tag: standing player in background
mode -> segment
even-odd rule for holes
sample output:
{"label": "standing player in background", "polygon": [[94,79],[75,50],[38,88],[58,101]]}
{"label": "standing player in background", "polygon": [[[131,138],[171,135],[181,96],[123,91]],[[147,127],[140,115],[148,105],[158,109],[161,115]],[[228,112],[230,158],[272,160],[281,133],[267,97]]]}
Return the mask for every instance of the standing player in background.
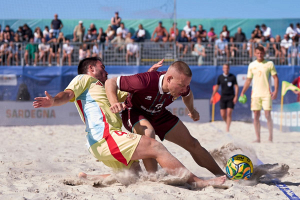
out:
{"label": "standing player in background", "polygon": [[[139,134],[143,134],[153,139],[157,134],[162,142],[165,139],[176,144],[189,151],[195,161],[198,165],[207,169],[215,175],[224,175],[224,173],[206,149],[202,147],[198,140],[192,136],[187,128],[179,118],[168,111],[165,107],[172,103],[176,99],[181,96],[185,105],[189,111],[189,115],[195,122],[200,119],[199,113],[195,110],[193,102],[194,98],[189,86],[192,76],[192,72],[187,64],[181,61],[176,61],[170,66],[166,72],[151,72],[141,73],[130,76],[123,76],[117,77],[107,80],[106,85],[106,93],[111,105],[111,109],[113,113],[117,113],[123,110],[122,115],[123,124],[128,131],[134,132]],[[122,91],[126,91],[130,93],[125,102],[127,109],[124,110],[122,105],[117,98],[117,89]],[[157,171],[157,164],[154,159],[143,160],[148,173]]]}
{"label": "standing player in background", "polygon": [[[298,87],[299,89],[300,87],[300,76],[299,76],[293,80],[292,84]],[[297,94],[297,101],[300,102],[300,93],[297,91],[295,91],[293,90],[294,93]]]}
{"label": "standing player in background", "polygon": [[216,86],[213,91],[211,99],[210,98],[211,103],[213,102],[213,98],[215,94],[218,90],[220,85],[221,85],[221,91],[220,108],[220,112],[221,116],[227,125],[226,130],[228,132],[229,132],[230,126],[232,119],[232,112],[237,101],[239,88],[238,87],[235,75],[229,73],[230,68],[229,64],[224,64],[223,67],[223,74],[218,77],[217,85]]}
{"label": "standing player in background", "polygon": [[[69,102],[74,102],[77,108],[82,120],[86,125],[86,132],[87,146],[90,153],[100,161],[101,161],[107,166],[117,171],[127,169],[129,169],[136,173],[141,169],[137,160],[151,158],[156,160],[168,173],[176,176],[180,176],[187,172],[188,178],[187,182],[194,185],[199,188],[211,185],[221,185],[226,181],[226,176],[224,176],[208,180],[204,180],[200,179],[186,169],[180,161],[170,154],[166,148],[162,144],[151,138],[131,133],[121,132],[122,121],[118,113],[111,113],[110,104],[107,98],[104,86],[108,75],[102,62],[99,58],[92,57],[81,60],[78,66],[78,75],[70,83],[65,90],[59,93],[54,97],[50,96],[46,90],[45,93],[46,97],[36,97],[32,105],[36,108],[45,107],[60,106]],[[81,172],[78,176],[85,178],[90,176],[104,178],[110,175],[88,175]],[[118,99],[122,102],[122,98],[126,97],[127,93],[118,91]],[[149,69],[157,68],[162,65],[162,61],[155,65]]]}
{"label": "standing player in background", "polygon": [[[272,100],[276,99],[277,97],[279,81],[275,67],[272,61],[266,61],[264,58],[265,52],[263,46],[259,46],[255,48],[255,52],[257,60],[254,61],[249,64],[247,75],[247,79],[245,83],[242,91],[240,95],[242,98],[250,85],[253,78],[252,92],[251,99],[251,109],[254,114],[254,126],[257,139],[253,142],[261,142],[260,133],[260,122],[259,120],[262,107],[264,110],[269,132],[269,142],[273,142],[273,122],[271,116],[272,104]],[[274,90],[275,91],[271,92],[269,82],[270,74],[274,80]]]}

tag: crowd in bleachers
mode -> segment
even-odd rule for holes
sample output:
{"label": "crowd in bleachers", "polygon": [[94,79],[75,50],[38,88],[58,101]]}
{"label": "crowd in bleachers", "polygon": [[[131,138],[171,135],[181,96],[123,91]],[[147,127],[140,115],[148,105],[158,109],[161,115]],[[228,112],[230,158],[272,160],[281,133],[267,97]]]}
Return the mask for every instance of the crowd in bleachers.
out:
{"label": "crowd in bleachers", "polygon": [[[140,49],[139,43],[147,42],[160,43],[162,48],[165,48],[164,43],[168,44],[166,47],[171,49],[175,47],[178,54],[178,59],[184,59],[187,55],[192,56],[197,58],[197,64],[201,65],[205,62],[207,55],[224,59],[227,63],[232,58],[243,55],[243,56],[251,59],[253,55],[252,48],[259,45],[264,47],[268,56],[275,58],[279,62],[276,64],[292,64],[292,59],[295,58],[300,66],[300,48],[298,44],[300,36],[300,24],[296,23],[296,28],[292,23],[288,26],[283,36],[277,35],[273,37],[271,28],[264,24],[255,26],[251,36],[246,36],[240,27],[232,35],[225,24],[220,33],[215,33],[213,26],[207,30],[201,25],[191,25],[191,21],[187,21],[185,26],[178,29],[176,22],[167,30],[160,21],[151,35],[151,38],[146,38],[146,31],[141,23],[134,33],[129,32],[122,20],[117,11],[112,18],[110,23],[105,30],[101,27],[97,30],[96,25],[91,23],[87,30],[80,20],[74,29],[72,38],[65,38],[63,31],[63,24],[56,13],[50,25],[46,25],[43,31],[40,27],[36,27],[34,31],[26,24],[13,31],[8,24],[2,29],[0,24],[0,65],[21,65],[21,57],[24,58],[24,65],[39,65],[50,66],[55,64],[59,66],[65,64],[72,65],[73,60],[78,61],[90,56],[98,56],[102,57],[104,51],[111,51],[116,54],[123,51],[127,65],[131,57],[139,57]],[[78,52],[75,59],[74,50]]]}

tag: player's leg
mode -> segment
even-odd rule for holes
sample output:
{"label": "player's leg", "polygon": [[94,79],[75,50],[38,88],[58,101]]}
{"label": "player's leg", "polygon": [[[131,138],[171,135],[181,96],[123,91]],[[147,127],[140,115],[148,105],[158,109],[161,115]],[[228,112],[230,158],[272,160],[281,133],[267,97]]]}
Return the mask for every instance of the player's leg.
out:
{"label": "player's leg", "polygon": [[[147,137],[155,139],[155,131],[151,124],[148,120],[144,119],[145,120],[141,120],[134,124],[133,129],[135,131],[133,132],[138,134],[147,136]],[[148,159],[143,159],[143,162],[145,167],[147,171],[147,172],[151,173],[155,173],[157,170],[157,163],[155,159],[150,158]]]}
{"label": "player's leg", "polygon": [[199,188],[205,187],[211,185],[221,185],[225,182],[226,178],[226,176],[219,177],[212,179],[208,180],[204,180],[200,179],[190,172],[188,170],[180,161],[170,154],[168,150],[159,142],[154,139],[148,137],[142,136],[142,137],[134,153],[133,154],[131,159],[134,160],[149,158],[154,158],[169,174],[177,176],[181,176],[187,173],[189,174],[189,178],[187,182],[191,184],[192,183],[196,183],[196,186]]}
{"label": "player's leg", "polygon": [[262,106],[264,110],[266,119],[267,119],[267,124],[269,132],[269,142],[272,142],[273,140],[273,121],[271,115],[272,101],[271,97],[264,97],[266,98],[262,98]]}
{"label": "player's leg", "polygon": [[227,128],[226,126],[226,131],[229,132],[232,119],[232,113],[233,109],[231,108],[227,108],[226,111],[226,122]]}
{"label": "player's leg", "polygon": [[252,142],[258,142],[259,144],[260,140],[260,122],[259,120],[260,116],[260,112],[262,108],[262,99],[259,97],[254,97],[252,98],[251,99],[251,109],[253,112],[254,116],[254,120],[253,122],[255,130],[256,138],[257,139]]}
{"label": "player's leg", "polygon": [[196,163],[202,167],[203,167],[207,169],[215,175],[224,175],[224,173],[206,149],[200,145],[199,141],[196,138],[192,137],[185,125],[179,120],[177,124],[169,131],[165,137],[165,139],[174,143],[189,151]]}
{"label": "player's leg", "polygon": [[226,108],[226,103],[221,97],[220,104],[220,112],[222,119],[226,122],[227,121],[226,118],[226,110],[227,106]]}

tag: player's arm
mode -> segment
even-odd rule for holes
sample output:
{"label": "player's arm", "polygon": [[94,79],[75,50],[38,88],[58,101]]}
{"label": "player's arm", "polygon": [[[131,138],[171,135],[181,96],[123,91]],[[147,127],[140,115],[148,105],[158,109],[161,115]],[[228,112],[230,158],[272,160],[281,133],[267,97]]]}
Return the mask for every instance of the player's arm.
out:
{"label": "player's arm", "polygon": [[46,90],[45,93],[46,97],[36,97],[34,102],[33,103],[33,107],[35,108],[46,107],[59,106],[67,103],[76,96],[72,90],[67,90],[59,93],[54,97],[52,97]]}
{"label": "player's arm", "polygon": [[235,105],[238,99],[239,88],[237,84],[234,85],[235,91],[235,96],[233,100],[233,101]]}
{"label": "player's arm", "polygon": [[245,82],[244,86],[240,95],[240,96],[244,96],[244,94],[248,89],[250,86],[252,79],[253,78],[247,78]]}
{"label": "player's arm", "polygon": [[188,96],[183,96],[182,99],[184,103],[188,109],[190,113],[188,114],[194,121],[198,121],[200,118],[200,116],[196,109],[194,107],[194,97],[192,92],[190,89],[190,92]]}
{"label": "player's arm", "polygon": [[113,113],[117,113],[121,111],[125,108],[125,105],[119,102],[118,100],[117,93],[118,89],[117,82],[117,77],[116,77],[106,80],[105,84],[105,88],[107,96],[108,99],[111,105],[110,109]]}
{"label": "player's arm", "polygon": [[213,98],[216,93],[218,90],[219,89],[219,85],[217,84],[216,84],[211,97],[210,102],[211,103],[213,103]]}
{"label": "player's arm", "polygon": [[276,74],[272,76],[274,80],[274,91],[271,93],[272,99],[273,100],[277,98],[278,91],[279,81],[277,74]]}
{"label": "player's arm", "polygon": [[149,68],[148,72],[157,71],[157,69],[161,67],[162,65],[163,67],[164,57],[162,60],[155,64],[150,68]]}

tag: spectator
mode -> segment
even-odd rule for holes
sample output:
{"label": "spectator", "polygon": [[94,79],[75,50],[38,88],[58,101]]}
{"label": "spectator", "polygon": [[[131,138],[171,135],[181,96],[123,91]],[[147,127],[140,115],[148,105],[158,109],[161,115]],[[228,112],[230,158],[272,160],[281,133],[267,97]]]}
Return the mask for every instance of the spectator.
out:
{"label": "spectator", "polygon": [[222,57],[224,55],[226,55],[228,59],[229,55],[228,48],[228,42],[227,42],[222,34],[220,34],[220,37],[217,41],[216,39],[215,48],[215,56],[219,56],[218,55]]}
{"label": "spectator", "polygon": [[117,29],[116,34],[119,35],[124,39],[126,38],[128,31],[125,27],[124,23],[121,23],[119,28]]}
{"label": "spectator", "polygon": [[108,25],[108,27],[106,31],[105,32],[107,36],[106,39],[107,43],[113,39],[115,35],[115,33],[114,29],[112,29],[111,25]]}
{"label": "spectator", "polygon": [[122,36],[123,34],[122,30],[121,32],[120,29],[121,27],[118,28],[119,31],[116,37],[112,40],[111,39],[111,44],[113,44],[115,52],[121,51],[125,48],[124,44],[124,40]]}
{"label": "spectator", "polygon": [[56,38],[52,39],[52,40],[50,44],[50,51],[48,59],[49,59],[48,64],[48,66],[51,66],[52,64],[52,58],[56,58],[57,64],[57,66],[60,66],[60,54],[61,48],[60,50],[59,44]]}
{"label": "spectator", "polygon": [[179,52],[180,54],[181,50],[183,50],[183,54],[179,57],[182,58],[183,58],[183,56],[187,53],[188,49],[188,42],[189,40],[187,36],[186,35],[186,31],[182,30],[180,35],[177,39],[176,45],[177,45]]}
{"label": "spectator", "polygon": [[18,66],[19,60],[19,59],[21,56],[22,46],[20,42],[18,37],[15,37],[16,40],[15,41],[13,44],[12,53],[12,58],[15,58],[15,65]]}
{"label": "spectator", "polygon": [[240,27],[238,27],[237,32],[234,36],[234,42],[241,43],[243,44],[237,44],[236,43],[236,47],[238,48],[242,47],[240,46],[242,45],[244,51],[246,48],[246,42],[247,42],[245,34]]}
{"label": "spectator", "polygon": [[65,38],[63,32],[60,32],[58,38],[57,37],[57,42],[61,45],[65,43]]}
{"label": "spectator", "polygon": [[197,27],[196,26],[192,26],[192,29],[190,33],[190,41],[195,42],[197,42],[197,29],[196,31]]}
{"label": "spectator", "polygon": [[[161,41],[166,42],[168,41],[168,33],[166,29],[164,29],[166,28],[162,26],[162,22],[160,20],[158,25],[159,26],[157,26],[152,34],[151,39],[151,41],[157,42]],[[154,37],[156,33],[156,37],[154,39]]]}
{"label": "spectator", "polygon": [[254,42],[254,40],[255,39],[251,38],[250,39],[247,43],[247,49],[249,56],[250,59],[252,59],[253,52],[252,48],[254,47],[252,46]]}
{"label": "spectator", "polygon": [[97,38],[97,30],[94,23],[91,23],[90,26],[91,33],[92,35],[96,35]]}
{"label": "spectator", "polygon": [[262,36],[260,42],[259,41],[258,45],[263,47],[264,49],[265,54],[266,52],[266,57],[270,56],[269,55],[269,51],[268,53],[269,47],[269,43],[264,36]]}
{"label": "spectator", "polygon": [[264,36],[266,41],[270,41],[270,38],[272,38],[272,35],[271,28],[266,26],[265,24],[262,24],[261,28],[262,34],[262,36]]}
{"label": "spectator", "polygon": [[230,39],[230,31],[228,31],[228,29],[226,25],[224,25],[222,29],[221,33],[224,37],[224,41],[225,39],[228,43]]}
{"label": "spectator", "polygon": [[3,34],[3,40],[1,40],[5,43],[9,43],[10,39],[9,38],[9,34]]}
{"label": "spectator", "polygon": [[[138,45],[133,43],[135,41],[131,39],[130,40],[130,41],[126,46],[126,65],[129,65],[129,58],[135,56],[137,59],[139,55],[138,50]],[[128,37],[130,38],[130,36]]]}
{"label": "spectator", "polygon": [[238,44],[235,44],[234,37],[230,37],[229,42],[228,48],[229,52],[231,58],[234,58],[238,55],[239,51]]}
{"label": "spectator", "polygon": [[49,37],[49,27],[47,26],[46,25],[43,31],[43,37],[45,38]]}
{"label": "spectator", "polygon": [[83,60],[85,58],[90,57],[90,52],[88,48],[87,50],[87,44],[83,43],[81,47],[80,45],[79,54],[79,61]]}
{"label": "spectator", "polygon": [[50,43],[50,42],[54,41],[52,40],[57,38],[54,37],[54,33],[52,29],[49,31],[49,35],[50,36],[46,37],[46,42]]}
{"label": "spectator", "polygon": [[191,33],[192,29],[190,21],[188,21],[187,20],[186,25],[183,29],[186,33],[186,35],[190,41],[191,35]]}
{"label": "spectator", "polygon": [[6,37],[8,41],[9,43],[9,41],[13,41],[14,35],[14,34],[13,30],[11,30],[9,25],[6,25],[4,31],[3,29],[3,33],[4,37]]}
{"label": "spectator", "polygon": [[107,35],[104,31],[103,33],[103,28],[99,28],[99,34],[98,32],[97,42],[104,43],[106,39]]}
{"label": "spectator", "polygon": [[28,42],[30,41],[30,38],[33,38],[32,30],[29,28],[27,24],[24,24],[23,27],[23,32],[24,30],[23,34],[23,38],[24,36],[23,41]]}
{"label": "spectator", "polygon": [[175,40],[177,39],[179,32],[177,27],[177,23],[174,22],[172,27],[170,28],[169,33],[169,42],[177,41]]}
{"label": "spectator", "polygon": [[138,30],[136,32],[132,38],[135,42],[144,42],[146,34],[146,33],[144,29],[142,24],[139,24]]}
{"label": "spectator", "polygon": [[201,44],[202,40],[201,36],[200,38],[199,36],[197,39],[197,44],[195,44],[194,49],[192,52],[192,55],[197,56],[198,56],[198,66],[201,66],[203,63],[203,57],[205,57],[206,56],[205,51],[205,47]]}
{"label": "spectator", "polygon": [[289,27],[286,29],[286,33],[289,37],[289,38],[293,40],[297,35],[297,33],[295,29],[294,30],[294,25],[291,23]]}
{"label": "spectator", "polygon": [[300,23],[297,23],[296,25],[296,29],[298,41],[300,38]]}
{"label": "spectator", "polygon": [[28,43],[25,48],[25,52],[24,57],[26,66],[29,66],[29,62],[31,59],[34,60],[34,66],[36,66],[37,60],[37,50],[36,46],[33,42],[34,39],[32,37],[29,39],[29,43]]}
{"label": "spectator", "polygon": [[41,38],[43,38],[43,35],[40,28],[38,27],[36,27],[34,31],[34,42],[37,43],[41,43]]}
{"label": "spectator", "polygon": [[[297,41],[298,40],[294,39],[291,46],[288,49],[288,64],[289,66],[296,65],[296,60],[297,56],[299,58],[298,55],[298,48]],[[299,60],[298,58],[298,63],[299,65]]]}
{"label": "spectator", "polygon": [[50,45],[46,43],[46,42],[45,38],[42,38],[41,41],[42,43],[38,45],[39,52],[39,56],[38,60],[40,61],[42,58],[43,62],[43,65],[45,65],[46,56],[47,57],[49,57],[50,49]]}
{"label": "spectator", "polygon": [[63,24],[59,18],[58,20],[58,15],[56,14],[55,13],[54,18],[51,23],[51,29],[53,30],[53,34],[55,38],[56,37],[57,38],[59,33],[63,27]]}
{"label": "spectator", "polygon": [[280,35],[276,35],[275,40],[273,39],[275,38],[271,38],[270,41],[270,46],[272,46],[272,50],[273,48],[275,58],[279,58],[279,60],[282,60],[282,55],[280,43],[281,43],[281,39]]}
{"label": "spectator", "polygon": [[199,28],[198,32],[198,36],[196,37],[200,37],[203,43],[204,42],[208,42],[207,37],[207,33],[205,29],[203,29],[203,25],[200,24],[198,27]]}
{"label": "spectator", "polygon": [[98,43],[95,41],[92,49],[92,57],[100,57],[101,58],[102,57],[99,47]]}
{"label": "spectator", "polygon": [[8,65],[11,63],[8,61],[8,57],[10,53],[10,49],[8,43],[6,42],[2,44],[0,48],[0,54],[1,60],[4,66],[6,62],[7,66]]}
{"label": "spectator", "polygon": [[73,46],[70,45],[70,41],[71,40],[67,39],[66,38],[65,43],[63,46],[63,58],[62,62],[64,63],[65,59],[68,58],[68,65],[71,66],[72,59],[73,49],[74,49]]}
{"label": "spectator", "polygon": [[[90,29],[88,29],[87,33],[84,37],[84,42],[87,43],[93,42],[93,41],[97,39],[97,36],[92,34]],[[90,49],[90,45],[88,43],[87,48]]]}
{"label": "spectator", "polygon": [[[15,41],[18,40],[20,42],[24,41],[23,40],[23,31],[24,33],[22,26],[19,26],[17,31],[16,32],[14,39]],[[19,39],[16,39],[17,38]]]}
{"label": "spectator", "polygon": [[217,38],[217,36],[214,31],[214,30],[213,26],[211,29],[210,27],[210,30],[207,35],[208,35],[208,39],[209,43],[214,43],[216,38]]}
{"label": "spectator", "polygon": [[113,27],[111,27],[115,32],[120,26],[121,22],[121,18],[119,17],[119,13],[117,12],[115,12],[115,16],[111,18],[111,26]]}
{"label": "spectator", "polygon": [[262,31],[260,30],[260,26],[258,25],[256,25],[254,30],[252,32],[251,37],[255,43],[256,42],[259,43],[261,39],[262,35]]}
{"label": "spectator", "polygon": [[290,39],[288,34],[286,34],[285,33],[284,38],[281,42],[280,44],[282,53],[282,58],[281,63],[284,63],[285,62],[285,58],[287,54],[287,51],[290,46],[292,46],[292,39]]}
{"label": "spectator", "polygon": [[83,26],[83,22],[81,21],[78,22],[80,23],[76,26],[75,27],[73,33],[73,41],[76,42],[77,42],[77,41],[81,43],[83,42],[83,38],[85,33],[85,27]]}
{"label": "spectator", "polygon": [[[12,61],[15,59],[15,65],[18,66],[18,60],[19,62],[18,53],[19,53],[18,46],[13,43],[15,42],[11,41],[9,47],[8,63],[9,66],[10,64],[10,61]],[[12,64],[14,62],[11,63]]]}

